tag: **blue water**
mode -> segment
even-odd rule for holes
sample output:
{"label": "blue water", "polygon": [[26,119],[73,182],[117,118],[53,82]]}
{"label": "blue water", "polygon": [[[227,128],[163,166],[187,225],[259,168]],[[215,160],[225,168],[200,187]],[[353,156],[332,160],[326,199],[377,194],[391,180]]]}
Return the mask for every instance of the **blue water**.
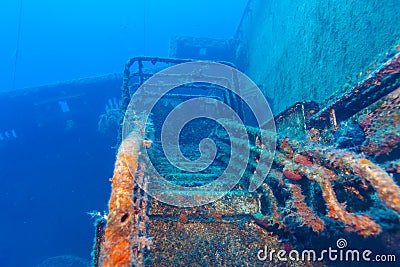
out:
{"label": "blue water", "polygon": [[[93,222],[86,212],[94,210],[105,211],[110,191],[109,179],[112,175],[117,134],[116,129],[103,133],[97,131],[99,117],[104,111],[109,99],[120,98],[120,80],[111,85],[97,88],[75,89],[76,97],[58,101],[69,88],[53,86],[49,89],[23,92],[22,88],[26,88],[94,76],[122,72],[125,61],[134,56],[142,55],[155,56],[168,56],[169,39],[175,35],[221,38],[230,38],[234,35],[246,4],[246,0],[196,1],[163,0],[117,1],[49,1],[5,0],[0,2],[0,37],[0,132],[3,138],[0,142],[0,219],[0,267],[36,266],[47,258],[62,255],[73,255],[89,260],[94,238]],[[3,92],[15,92],[16,98]]]}
{"label": "blue water", "polygon": [[[215,38],[231,38],[235,33],[247,1],[241,0],[230,1],[226,0],[213,1],[147,0],[130,1],[126,0],[120,0],[115,3],[104,0],[89,0],[85,1],[71,0],[53,1],[5,0],[0,2],[0,24],[6,26],[1,28],[0,63],[0,91],[20,88],[97,75],[120,72],[126,60],[133,56],[141,55],[154,56],[168,56],[169,44],[170,37],[175,35],[208,37]],[[15,85],[13,87],[13,79],[15,68],[15,60],[17,60]],[[20,27],[20,35],[18,39],[18,31]]]}

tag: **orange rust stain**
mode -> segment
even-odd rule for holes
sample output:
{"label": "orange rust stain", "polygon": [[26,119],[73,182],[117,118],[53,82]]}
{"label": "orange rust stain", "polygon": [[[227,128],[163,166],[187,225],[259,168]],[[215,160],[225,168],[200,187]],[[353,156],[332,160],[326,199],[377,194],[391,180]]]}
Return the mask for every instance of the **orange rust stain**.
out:
{"label": "orange rust stain", "polygon": [[185,214],[181,214],[179,218],[179,221],[182,223],[186,223],[187,221],[187,215]]}
{"label": "orange rust stain", "polygon": [[372,162],[366,159],[361,159],[360,162],[362,164],[366,164],[370,165],[371,163]]}
{"label": "orange rust stain", "polygon": [[296,154],[294,159],[295,163],[304,165],[305,166],[312,166],[313,164],[308,157],[298,154]]}
{"label": "orange rust stain", "polygon": [[215,212],[213,215],[214,219],[217,221],[221,221],[222,217],[222,213],[220,212]]}
{"label": "orange rust stain", "polygon": [[115,246],[110,256],[110,257],[114,262],[114,263],[118,265],[115,266],[120,266],[119,264],[126,263],[130,261],[131,259],[130,260],[131,254],[130,256],[129,250],[127,253],[127,248],[130,248],[130,245],[128,241],[124,240],[125,241],[122,241]]}
{"label": "orange rust stain", "polygon": [[283,173],[285,176],[291,180],[298,181],[296,180],[300,180],[302,179],[302,175],[297,172],[290,169],[290,167],[286,169],[285,169]]}
{"label": "orange rust stain", "polygon": [[288,157],[292,157],[293,155],[293,150],[290,145],[289,142],[289,138],[287,137],[285,137],[283,141],[282,139],[281,145],[281,149],[286,153]]}

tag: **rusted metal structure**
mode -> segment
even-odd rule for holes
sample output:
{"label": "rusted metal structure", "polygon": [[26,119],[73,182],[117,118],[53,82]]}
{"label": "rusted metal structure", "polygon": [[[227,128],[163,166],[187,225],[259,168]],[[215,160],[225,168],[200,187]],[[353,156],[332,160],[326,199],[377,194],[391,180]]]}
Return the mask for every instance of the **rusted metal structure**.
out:
{"label": "rusted metal structure", "polygon": [[[249,147],[250,155],[246,171],[238,185],[228,194],[216,202],[198,207],[184,208],[170,206],[148,197],[138,186],[145,187],[146,162],[141,162],[140,150],[156,150],[158,146],[139,136],[123,140],[120,150],[125,146],[125,142],[135,142],[135,149],[130,151],[128,156],[137,171],[135,175],[121,170],[119,151],[112,186],[112,194],[110,199],[105,238],[96,238],[96,266],[205,266],[265,266],[266,263],[257,259],[257,253],[266,246],[271,249],[289,251],[293,248],[300,249],[313,245],[316,250],[327,246],[340,237],[352,238],[355,243],[380,243],[382,248],[400,254],[399,247],[394,245],[400,240],[400,189],[398,185],[400,177],[400,47],[396,45],[381,63],[375,63],[359,82],[323,106],[310,102],[298,103],[275,117],[278,133],[278,144],[273,165],[261,187],[256,192],[248,192],[247,187],[249,178],[253,175],[261,153],[269,153],[259,139],[260,129],[250,126],[246,128],[251,143]],[[146,71],[145,62],[154,66],[162,62],[165,66],[189,61],[180,59],[134,58],[125,67],[121,110],[123,114],[134,91],[152,74]],[[221,144],[236,143],[241,146],[240,140],[228,140],[217,124],[208,136]],[[192,184],[193,175],[167,172],[169,168],[164,168],[164,174],[176,182]],[[241,102],[232,95],[226,94],[222,100],[233,105],[238,112],[242,112]],[[293,266],[318,265],[314,262],[289,261],[284,264]],[[165,161],[154,153],[156,160],[152,163],[163,165]],[[220,166],[224,166],[230,157],[220,157]],[[203,181],[213,180],[212,175],[200,175]],[[136,72],[130,70],[135,62],[139,68]],[[187,94],[170,97],[187,98]],[[118,195],[129,198],[118,200]],[[272,267],[279,262],[268,262]],[[205,90],[214,90],[212,86]],[[110,265],[110,258],[115,263]]]}

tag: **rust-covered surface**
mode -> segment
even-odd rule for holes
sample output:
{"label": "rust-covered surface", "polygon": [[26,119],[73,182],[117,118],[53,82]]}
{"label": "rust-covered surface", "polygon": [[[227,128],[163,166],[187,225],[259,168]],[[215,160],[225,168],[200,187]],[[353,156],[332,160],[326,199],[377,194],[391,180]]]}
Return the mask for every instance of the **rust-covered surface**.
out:
{"label": "rust-covered surface", "polygon": [[282,244],[278,241],[279,237],[264,230],[253,222],[249,221],[240,223],[234,222],[182,222],[151,220],[149,224],[149,234],[154,236],[154,245],[149,255],[148,266],[258,266],[276,266],[278,263],[281,266],[312,266],[311,264],[303,262],[294,262],[292,261],[285,263],[263,261],[257,260],[257,255],[258,251],[266,246],[272,249],[278,250],[284,248]]}

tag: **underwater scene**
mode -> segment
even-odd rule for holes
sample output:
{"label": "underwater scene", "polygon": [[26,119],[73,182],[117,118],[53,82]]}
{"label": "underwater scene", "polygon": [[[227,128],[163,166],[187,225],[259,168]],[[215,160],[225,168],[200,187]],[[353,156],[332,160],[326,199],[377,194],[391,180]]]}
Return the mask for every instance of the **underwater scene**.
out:
{"label": "underwater scene", "polygon": [[400,266],[400,0],[308,0],[206,0],[202,1],[122,0],[51,1],[5,0],[0,3],[1,38],[0,49],[0,211],[0,267],[224,266]]}

